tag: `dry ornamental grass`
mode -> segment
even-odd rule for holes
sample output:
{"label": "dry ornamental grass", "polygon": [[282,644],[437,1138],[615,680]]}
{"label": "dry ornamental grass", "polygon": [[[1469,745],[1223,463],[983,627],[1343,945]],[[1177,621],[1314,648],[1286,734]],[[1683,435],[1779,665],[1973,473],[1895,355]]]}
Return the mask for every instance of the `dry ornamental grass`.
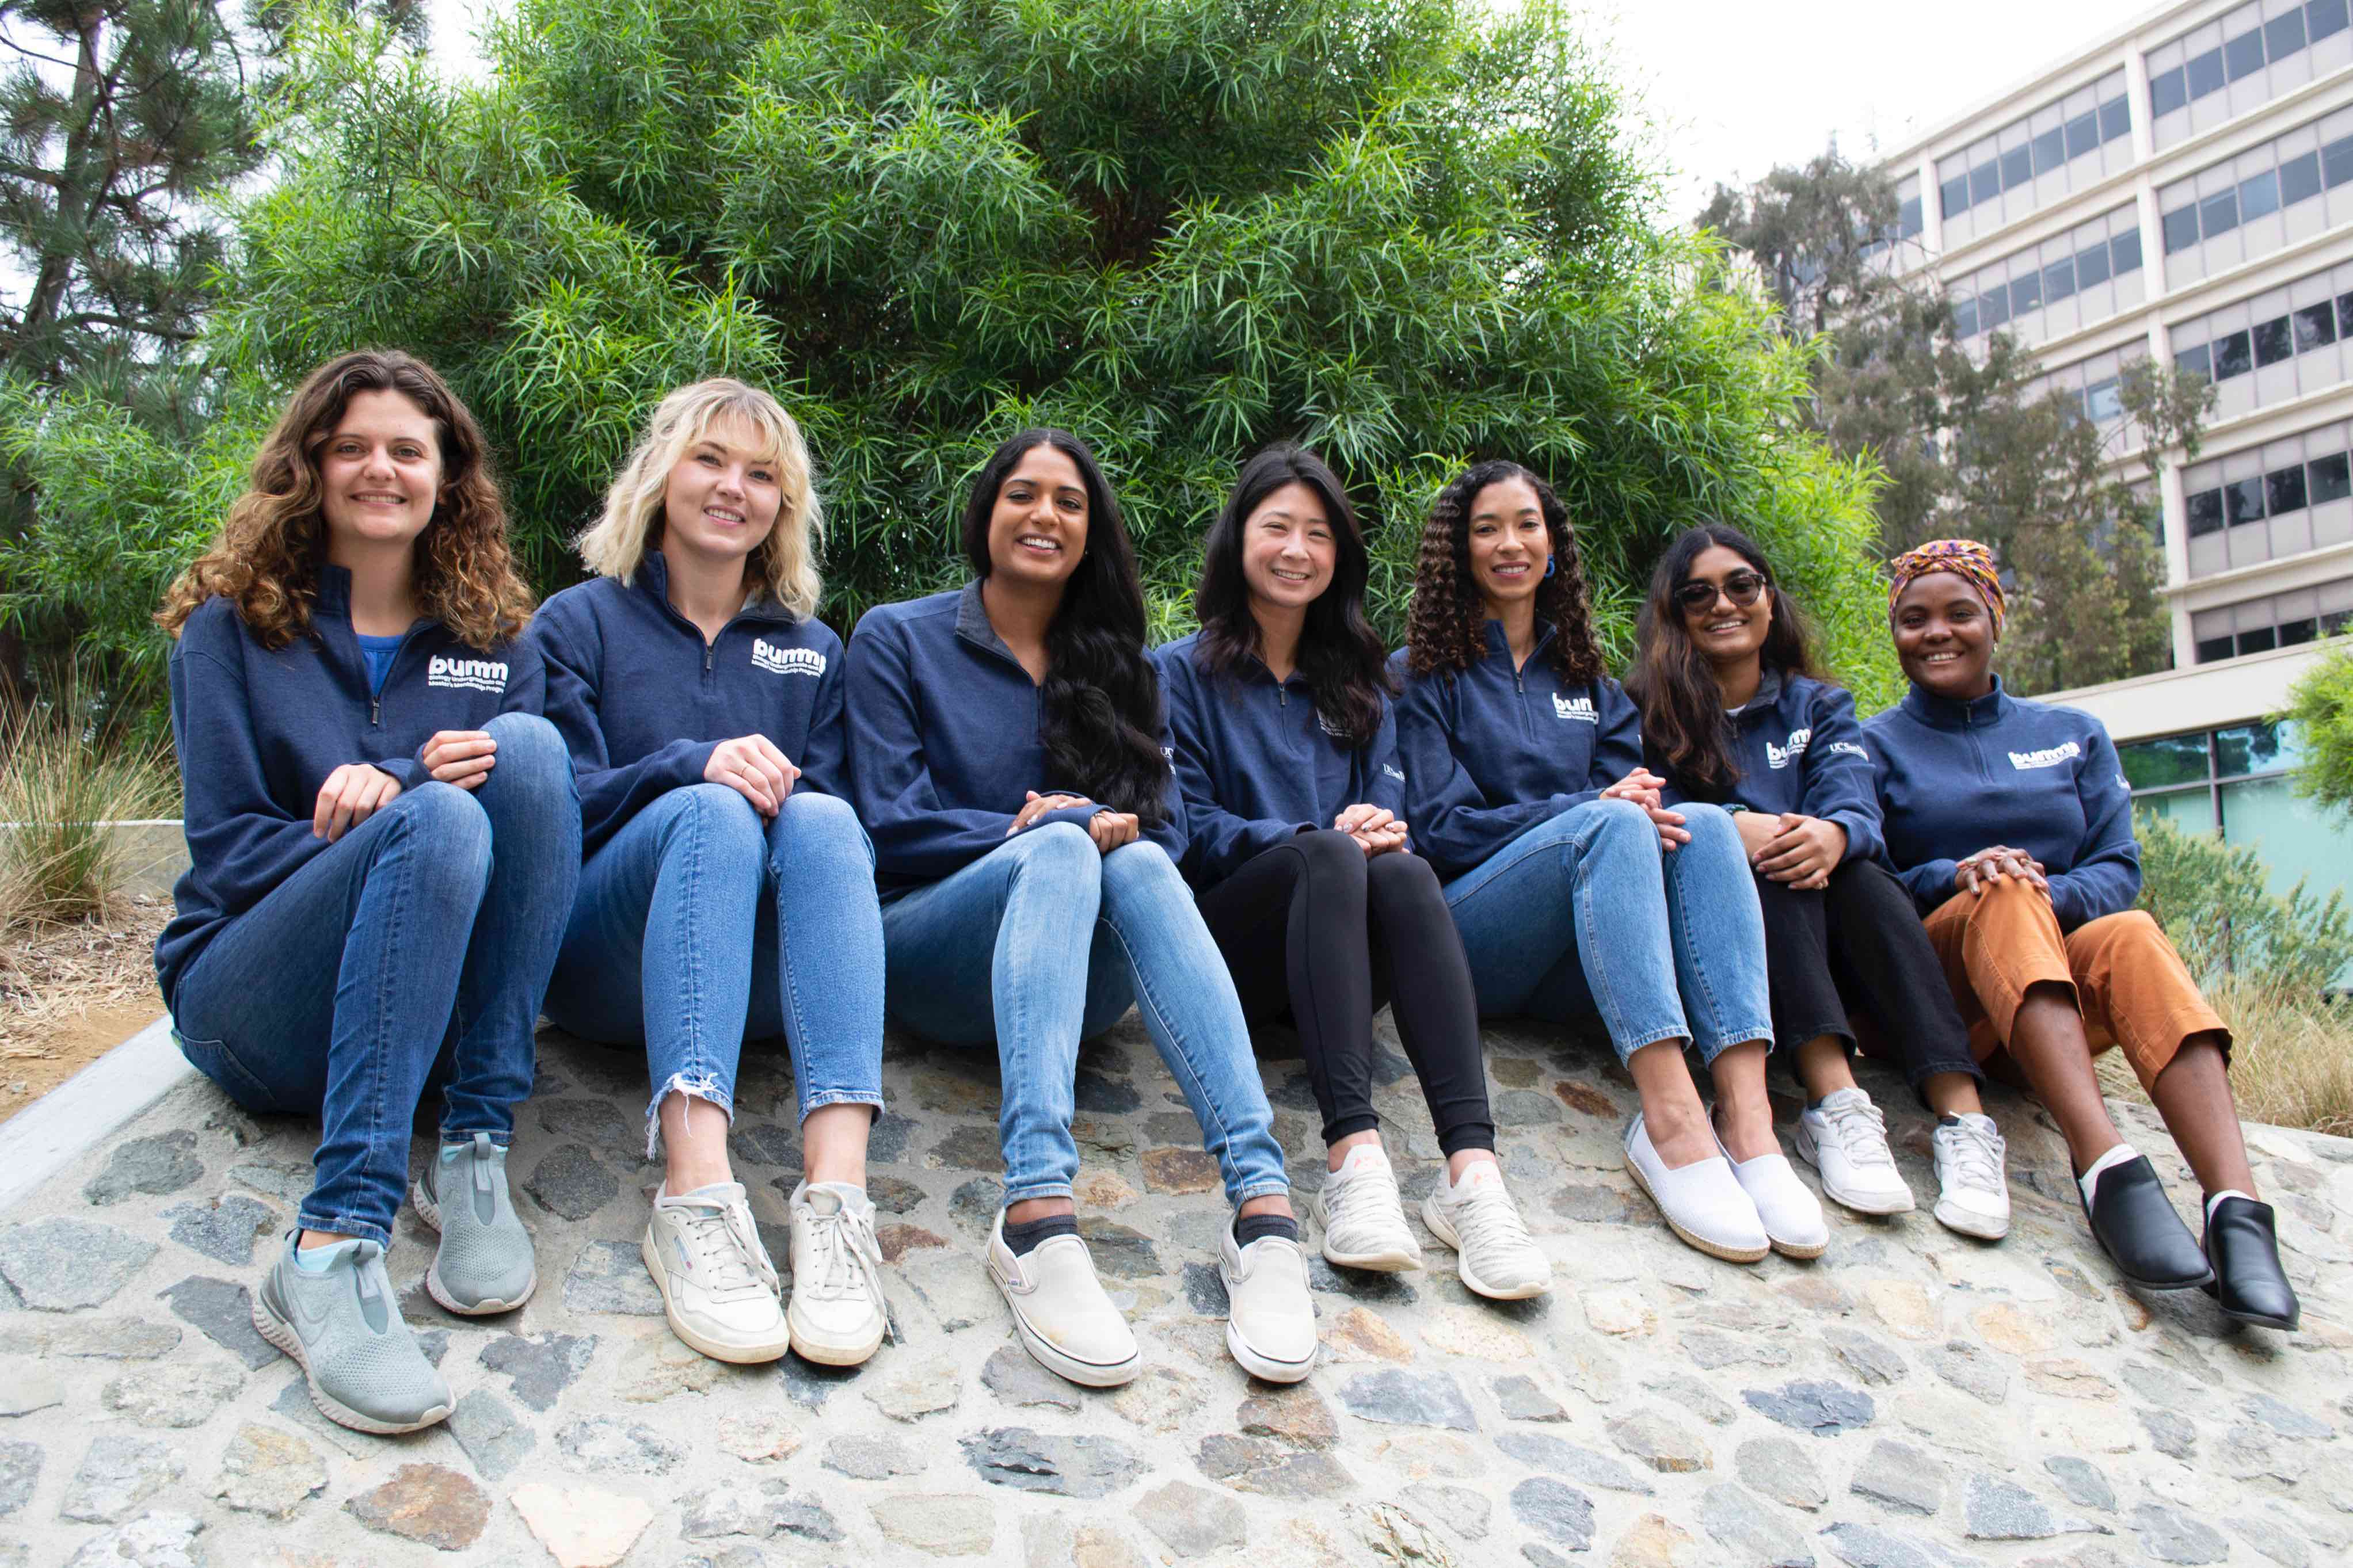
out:
{"label": "dry ornamental grass", "polygon": [[[2321,1001],[2250,978],[2232,975],[2205,988],[2208,999],[2233,1033],[2231,1084],[2242,1120],[2353,1137],[2353,1003]],[[2121,1052],[2110,1051],[2099,1058],[2103,1089],[2112,1097],[2147,1102]]]}

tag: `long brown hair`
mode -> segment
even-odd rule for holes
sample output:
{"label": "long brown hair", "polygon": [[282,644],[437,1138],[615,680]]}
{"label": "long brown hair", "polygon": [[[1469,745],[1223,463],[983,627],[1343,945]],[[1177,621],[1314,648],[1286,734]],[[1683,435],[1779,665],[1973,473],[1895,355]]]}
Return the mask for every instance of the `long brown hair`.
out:
{"label": "long brown hair", "polygon": [[1550,658],[1564,681],[1590,683],[1605,673],[1600,649],[1592,633],[1588,593],[1573,532],[1562,504],[1546,481],[1515,461],[1493,459],[1471,465],[1441,490],[1433,503],[1421,541],[1409,631],[1408,666],[1415,675],[1464,671],[1486,658],[1483,625],[1490,618],[1470,565],[1470,516],[1478,494],[1488,486],[1513,479],[1525,480],[1535,493],[1549,538],[1554,571],[1538,586],[1535,612],[1555,628]]}
{"label": "long brown hair", "polygon": [[1229,500],[1205,538],[1202,573],[1193,604],[1202,629],[1196,654],[1203,671],[1214,678],[1229,677],[1244,658],[1261,652],[1242,562],[1245,525],[1271,494],[1293,483],[1303,485],[1318,497],[1335,538],[1335,563],[1333,581],[1308,607],[1296,657],[1327,733],[1338,750],[1353,752],[1371,742],[1380,727],[1384,697],[1391,693],[1383,648],[1362,612],[1369,563],[1353,507],[1337,475],[1312,451],[1285,442],[1262,450],[1242,467]]}
{"label": "long brown hair", "polygon": [[1639,654],[1624,687],[1641,710],[1645,752],[1680,788],[1715,792],[1732,789],[1743,777],[1715,669],[1692,639],[1675,594],[1689,582],[1698,556],[1716,546],[1733,551],[1764,579],[1772,606],[1759,660],[1764,670],[1821,679],[1812,662],[1810,634],[1802,611],[1778,583],[1759,548],[1743,531],[1719,521],[1696,525],[1677,536],[1655,568],[1638,623]]}
{"label": "long brown hair", "polygon": [[281,648],[308,632],[327,550],[320,454],[355,396],[367,392],[396,392],[416,405],[435,425],[444,482],[434,513],[415,544],[415,591],[420,608],[469,646],[485,650],[519,634],[534,602],[512,560],[502,500],[480,426],[441,377],[426,363],[402,352],[368,350],[344,354],[313,371],[293,395],[254,457],[247,491],[236,501],[213,544],[173,583],[154,620],[174,637],[195,609],[215,595],[231,599],[248,629],[267,648]]}

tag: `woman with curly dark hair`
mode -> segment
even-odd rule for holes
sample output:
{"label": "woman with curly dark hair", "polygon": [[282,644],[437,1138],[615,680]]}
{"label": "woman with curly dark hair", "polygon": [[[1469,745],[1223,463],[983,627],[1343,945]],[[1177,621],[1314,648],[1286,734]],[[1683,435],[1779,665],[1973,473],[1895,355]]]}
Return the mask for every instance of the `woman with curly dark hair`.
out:
{"label": "woman with curly dark hair", "polygon": [[1749,538],[1723,523],[1702,524],[1678,536],[1656,567],[1641,620],[1639,662],[1626,687],[1641,709],[1647,754],[1669,783],[1666,802],[1709,801],[1729,811],[1754,868],[1754,883],[1763,909],[1776,1044],[1808,1092],[1794,1140],[1799,1156],[1818,1168],[1827,1195],[1860,1214],[1909,1212],[1915,1203],[1894,1162],[1881,1112],[1853,1077],[1848,1055],[1856,1043],[1844,996],[1864,1001],[1904,1063],[1913,1089],[1939,1119],[1931,1141],[1941,1194],[1934,1214],[1947,1227],[1989,1241],[2007,1234],[2010,1205],[2003,1176],[2004,1142],[1982,1107],[1968,1036],[1908,891],[1882,861],[1883,830],[1871,757],[1850,695],[1814,670],[1804,616]]}
{"label": "woman with curly dark hair", "polygon": [[1007,1187],[987,1258],[1025,1347],[1043,1366],[1083,1385],[1124,1384],[1139,1370],[1135,1339],[1099,1282],[1073,1215],[1075,1082],[1079,1041],[1113,1024],[1134,1003],[1219,1163],[1233,1217],[1219,1231],[1229,1351],[1249,1372],[1271,1381],[1297,1382],[1311,1371],[1318,1341],[1286,1175],[1239,999],[1175,863],[1186,842],[1134,561],[1114,496],[1087,446],[1067,432],[1039,428],[1007,439],[980,468],[963,518],[963,547],[975,577],[963,589],[876,609],[862,618],[850,641],[848,695],[855,798],[874,843],[884,906],[887,1009],[902,1026],[937,1041],[997,1045],[1003,1081],[999,1128]]}
{"label": "woman with curly dark hair", "polygon": [[1368,562],[1353,509],[1338,479],[1313,452],[1279,445],[1244,464],[1229,501],[1208,531],[1195,605],[1203,630],[1159,650],[1189,837],[1183,866],[1250,1018],[1293,1017],[1324,1121],[1328,1173],[1316,1200],[1324,1258],[1336,1265],[1394,1272],[1421,1266],[1373,1107],[1373,1014],[1393,997],[1399,1037],[1421,1082],[1449,1169],[1423,1205],[1430,1229],[1457,1250],[1459,1277],[1477,1294],[1519,1300],[1549,1289],[1549,1264],[1527,1233],[1497,1165],[1472,983],[1460,941],[1430,865],[1409,849],[1385,653],[1362,614]]}
{"label": "woman with curly dark hair", "polygon": [[[1774,1247],[1794,1257],[1817,1257],[1828,1243],[1819,1205],[1782,1156],[1772,1130],[1765,1068],[1771,1031],[1759,909],[1736,830],[1719,807],[1663,808],[1661,779],[1642,766],[1638,714],[1621,689],[1603,673],[1573,531],[1551,487],[1517,463],[1493,460],[1471,467],[1440,491],[1425,529],[1398,719],[1409,821],[1439,872],[1469,954],[1482,1013],[1561,1020],[1599,1011],[1642,1099],[1625,1137],[1625,1163],[1682,1239],[1729,1261],[1757,1261]],[[1716,1089],[1714,1127],[1683,1058],[1695,1045]]]}
{"label": "woman with curly dark hair", "polygon": [[371,1433],[411,1432],[448,1415],[451,1393],[400,1319],[382,1259],[408,1176],[412,1119],[438,1058],[447,1058],[438,1150],[414,1188],[418,1215],[441,1234],[427,1289],[449,1311],[486,1315],[520,1306],[536,1284],[532,1244],[509,1199],[504,1163],[514,1112],[533,1081],[533,1030],[572,900],[579,862],[579,805],[564,742],[543,717],[543,667],[516,637],[532,601],[510,561],[503,507],[477,423],[433,370],[404,353],[362,352],[333,360],[305,380],[265,440],[219,537],[172,587],[156,621],[177,638],[169,667],[191,867],[175,889],[177,913],[156,944],[157,972],[184,1054],[243,1107],[322,1118],[312,1189],[253,1301],[256,1327],[304,1368],[312,1401],[333,1421]]}

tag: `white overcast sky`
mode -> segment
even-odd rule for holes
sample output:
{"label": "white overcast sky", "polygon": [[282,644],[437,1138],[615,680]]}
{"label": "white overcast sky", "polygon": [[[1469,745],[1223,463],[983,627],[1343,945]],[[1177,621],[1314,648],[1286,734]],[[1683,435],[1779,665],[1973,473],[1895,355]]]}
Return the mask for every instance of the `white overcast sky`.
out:
{"label": "white overcast sky", "polygon": [[[2154,0],[1970,0],[1965,5],[1909,5],[1862,0],[1572,0],[1596,38],[1605,40],[1662,131],[1662,145],[1674,170],[1664,216],[1682,221],[1696,212],[1715,183],[1754,180],[1778,163],[1803,162],[1835,136],[1852,157],[1892,147],[2155,7]],[[483,69],[470,37],[481,14],[501,0],[433,0],[436,53],[444,69],[463,73]]]}

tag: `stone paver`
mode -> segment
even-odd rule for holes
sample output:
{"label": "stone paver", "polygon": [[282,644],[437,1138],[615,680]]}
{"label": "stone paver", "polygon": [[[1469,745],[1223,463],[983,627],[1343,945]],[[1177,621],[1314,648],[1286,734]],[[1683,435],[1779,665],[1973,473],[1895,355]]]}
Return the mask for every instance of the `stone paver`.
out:
{"label": "stone paver", "polygon": [[[2142,1297],[2118,1285],[2081,1229],[2055,1136],[2024,1100],[1990,1091],[2011,1151],[2016,1229],[1999,1247],[1955,1238],[1923,1212],[1867,1224],[1833,1213],[1831,1250],[1815,1264],[1720,1265],[1673,1242],[1621,1169],[1616,1139],[1634,1098],[1598,1038],[1528,1025],[1487,1030],[1504,1161],[1559,1283],[1552,1299],[1499,1307],[1469,1297],[1433,1237],[1429,1273],[1390,1278],[1312,1268],[1325,1359],[1307,1384],[1282,1390],[1249,1380],[1226,1355],[1214,1245],[1222,1205],[1181,1097],[1133,1016],[1084,1049],[1079,1102],[1082,1227],[1144,1349],[1145,1373],[1125,1390],[1082,1391],[1044,1373],[1020,1351],[977,1252],[998,1193],[993,1056],[890,1041],[874,1167],[895,1333],[867,1369],[720,1366],[671,1339],[637,1251],[647,1204],[641,1068],[628,1057],[543,1033],[538,1093],[520,1119],[511,1169],[539,1251],[541,1290],[516,1314],[470,1321],[439,1311],[420,1287],[435,1238],[404,1213],[386,1259],[397,1291],[459,1401],[445,1427],[396,1440],[343,1432],[317,1415],[294,1367],[251,1331],[249,1289],[307,1185],[311,1125],[234,1112],[208,1084],[189,1083],[0,1218],[0,1563],[323,1568],[440,1563],[683,1568],[937,1562],[1020,1568],[1303,1564],[2114,1568],[2155,1563],[2327,1565],[2353,1553],[2353,1142],[2262,1128],[2250,1139],[2308,1316],[2296,1336],[2229,1330],[2200,1293]],[[737,1163],[780,1260],[783,1205],[800,1171],[790,1069],[773,1044],[751,1047],[738,1097]],[[1440,1158],[1387,1017],[1376,1098],[1408,1193],[1426,1191]],[[1312,1100],[1295,1058],[1260,1063],[1302,1189],[1321,1180]],[[1899,1081],[1865,1064],[1907,1179],[1930,1198],[1929,1128]],[[2119,1107],[2124,1127],[2193,1214],[2187,1170],[2145,1110]]]}

